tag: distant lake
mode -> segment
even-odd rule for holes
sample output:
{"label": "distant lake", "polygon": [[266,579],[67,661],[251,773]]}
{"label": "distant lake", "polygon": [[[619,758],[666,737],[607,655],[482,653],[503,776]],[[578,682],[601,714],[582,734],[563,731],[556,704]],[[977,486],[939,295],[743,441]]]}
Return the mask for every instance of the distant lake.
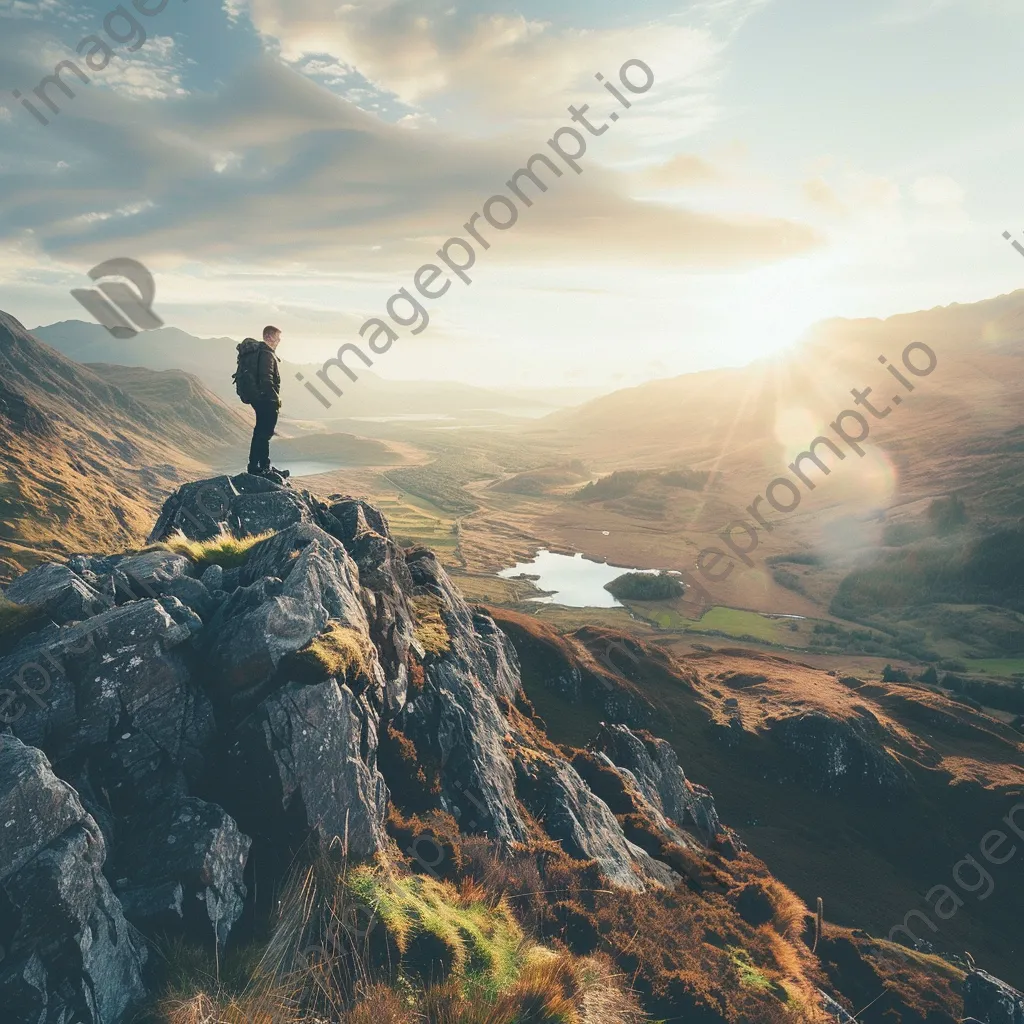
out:
{"label": "distant lake", "polygon": [[521,563],[499,572],[497,576],[507,579],[526,574],[540,578],[531,581],[541,591],[555,591],[553,595],[530,599],[544,603],[553,603],[569,607],[585,607],[608,608],[624,606],[603,587],[625,573],[638,572],[657,574],[658,570],[649,570],[619,567],[585,559],[580,552],[572,556],[553,553],[542,548],[532,561]]}
{"label": "distant lake", "polygon": [[303,460],[293,460],[281,459],[280,468],[289,470],[292,478],[308,477],[330,472],[343,468],[344,463],[325,461]]}
{"label": "distant lake", "polygon": [[428,413],[408,413],[380,416],[354,416],[349,418],[354,422],[380,423],[407,422],[411,423],[441,421],[451,421],[454,417],[446,414]]}

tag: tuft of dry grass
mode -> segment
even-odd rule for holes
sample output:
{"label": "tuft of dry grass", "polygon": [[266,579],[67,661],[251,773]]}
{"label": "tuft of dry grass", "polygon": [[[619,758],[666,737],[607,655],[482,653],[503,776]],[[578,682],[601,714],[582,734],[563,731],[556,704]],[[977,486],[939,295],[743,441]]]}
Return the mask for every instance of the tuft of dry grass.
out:
{"label": "tuft of dry grass", "polygon": [[603,958],[578,959],[565,952],[541,951],[525,968],[518,982],[494,1000],[466,999],[456,985],[435,986],[425,993],[421,1006],[425,1019],[432,1024],[644,1024],[648,1019],[633,996],[622,987],[622,981],[615,976],[609,962]]}
{"label": "tuft of dry grass", "polygon": [[438,598],[430,595],[412,596],[410,603],[414,614],[415,636],[428,654],[441,657],[451,649],[451,637],[441,615],[442,604]]}
{"label": "tuft of dry grass", "polygon": [[159,544],[153,545],[145,550],[166,550],[189,557],[200,570],[214,564],[219,565],[225,569],[235,568],[243,564],[252,548],[272,536],[274,532],[268,532],[253,536],[237,538],[225,532],[207,541],[193,541],[181,534],[174,536]]}
{"label": "tuft of dry grass", "polygon": [[395,988],[382,984],[376,984],[371,986],[358,995],[356,1005],[341,1017],[343,1024],[422,1024],[423,1018],[410,1003],[409,994],[397,992]]}
{"label": "tuft of dry grass", "polygon": [[212,963],[206,950],[177,939],[156,948],[163,960],[165,980],[163,993],[143,1015],[143,1020],[156,1024],[312,1024],[298,1009],[302,986],[295,977],[276,977],[257,947],[247,947],[234,951],[223,964]]}
{"label": "tuft of dry grass", "polygon": [[369,676],[370,650],[370,641],[356,630],[332,621],[325,630],[308,645],[288,659],[288,671],[297,681],[311,684],[322,682],[333,677],[345,682]]}
{"label": "tuft of dry grass", "polygon": [[162,1002],[158,1010],[159,1020],[171,1024],[301,1024],[312,1023],[306,1015],[288,1010],[287,999],[280,996],[228,998],[224,999],[204,993],[200,993],[183,1000],[170,997]]}
{"label": "tuft of dry grass", "polygon": [[809,910],[800,898],[785,885],[771,876],[763,876],[748,883],[731,895],[731,900],[744,920],[753,926],[768,925],[781,937],[795,941],[799,939],[807,925]]}

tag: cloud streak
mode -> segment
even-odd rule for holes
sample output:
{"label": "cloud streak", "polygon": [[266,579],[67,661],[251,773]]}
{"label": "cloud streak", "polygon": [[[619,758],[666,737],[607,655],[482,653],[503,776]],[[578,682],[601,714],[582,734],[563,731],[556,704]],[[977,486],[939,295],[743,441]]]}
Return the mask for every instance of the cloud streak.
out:
{"label": "cloud streak", "polygon": [[[324,268],[353,263],[368,271],[402,271],[426,249],[459,229],[468,213],[502,187],[527,154],[519,142],[460,139],[427,126],[415,131],[382,122],[266,55],[215,93],[186,95],[169,104],[147,97],[144,90],[85,90],[39,144],[63,155],[65,165],[42,174],[25,159],[0,172],[3,237],[8,241],[31,239],[44,253],[67,260],[96,261],[116,249],[151,263],[186,260],[290,263]],[[584,181],[571,175],[555,183],[551,196],[497,258],[509,261],[648,261],[678,265],[735,266],[781,259],[813,248],[818,239],[807,227],[777,219],[729,219],[631,198],[628,177],[592,164]],[[548,133],[536,136],[536,149],[545,149]],[[552,119],[547,132],[564,122]]]}

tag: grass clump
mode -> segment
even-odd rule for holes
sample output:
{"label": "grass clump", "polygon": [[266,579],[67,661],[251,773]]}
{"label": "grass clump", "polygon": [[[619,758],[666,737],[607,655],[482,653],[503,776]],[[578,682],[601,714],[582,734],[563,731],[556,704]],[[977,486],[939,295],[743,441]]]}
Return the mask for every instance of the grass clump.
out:
{"label": "grass clump", "polygon": [[609,962],[602,957],[578,959],[566,954],[545,951],[528,964],[516,984],[494,1000],[465,1000],[453,986],[436,987],[426,993],[422,1006],[425,1017],[409,1018],[409,1022],[426,1020],[434,1024],[644,1024],[648,1019],[633,996],[621,988],[621,979],[615,976]]}
{"label": "grass clump", "polygon": [[516,983],[531,955],[522,930],[506,900],[490,901],[483,887],[469,882],[460,890],[448,883],[419,875],[399,876],[366,866],[350,873],[347,884],[355,900],[372,909],[388,930],[407,965],[414,973],[429,977],[442,973],[462,987],[463,993],[493,999]]}
{"label": "grass clump", "polygon": [[156,953],[163,963],[164,983],[162,993],[140,1016],[145,1024],[290,1024],[305,1024],[311,1019],[299,1010],[301,986],[298,976],[274,977],[258,946],[250,945],[231,952],[223,962],[215,963],[203,947],[178,939],[156,946]]}
{"label": "grass clump", "polygon": [[430,595],[413,596],[410,601],[414,615],[415,637],[428,653],[437,656],[442,656],[451,649],[451,637],[441,615],[442,604],[438,598]]}
{"label": "grass clump", "polygon": [[339,623],[331,622],[325,630],[303,649],[291,656],[288,667],[290,673],[299,682],[311,684],[322,682],[332,677],[343,681],[369,676],[369,642],[360,632]]}
{"label": "grass clump", "polygon": [[267,532],[258,535],[240,538],[224,533],[205,541],[193,541],[182,535],[175,536],[160,544],[146,550],[164,549],[187,557],[194,562],[199,569],[204,569],[212,565],[218,565],[225,569],[235,568],[244,564],[252,547],[273,536],[273,532]]}
{"label": "grass clump", "polygon": [[[647,1018],[607,956],[578,957],[528,942],[507,901],[468,879],[460,887],[428,877],[404,875],[386,865],[351,867],[343,857],[327,854],[296,874],[283,893],[274,925],[262,942],[251,944],[215,963],[202,948],[178,941],[159,948],[165,975],[161,994],[142,1013],[146,1024],[461,1024],[645,1024]],[[449,958],[447,975],[442,976],[430,958],[444,948]]]}

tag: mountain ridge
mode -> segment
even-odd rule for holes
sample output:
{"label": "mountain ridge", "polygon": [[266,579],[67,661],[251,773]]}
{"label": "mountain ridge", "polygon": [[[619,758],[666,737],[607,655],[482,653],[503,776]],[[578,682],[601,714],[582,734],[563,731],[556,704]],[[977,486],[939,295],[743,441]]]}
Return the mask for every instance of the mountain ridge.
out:
{"label": "mountain ridge", "polygon": [[[0,311],[0,445],[6,454],[0,482],[0,556],[7,568],[4,575],[46,557],[47,550],[68,551],[91,544],[103,536],[127,542],[143,537],[156,500],[184,478],[201,475],[206,465],[194,456],[204,438],[196,425],[189,430],[174,407],[146,405],[92,369],[76,363],[31,335],[14,317]],[[243,436],[236,416],[220,403],[207,403],[206,412],[228,432]]]}
{"label": "mountain ridge", "polygon": [[[506,409],[527,414],[538,405],[538,397],[510,395],[465,383],[388,380],[357,361],[353,368],[359,379],[353,383],[336,368],[329,375],[344,395],[338,396],[316,376],[324,365],[296,363],[288,359],[286,334],[282,354],[282,397],[286,415],[291,419],[319,421],[351,417],[422,414],[460,415],[478,410]],[[177,328],[168,327],[146,332],[131,340],[114,339],[101,325],[77,321],[65,321],[35,328],[36,335],[78,362],[141,366],[156,370],[181,369],[196,376],[215,394],[229,403],[237,401],[231,380],[236,364],[236,341],[226,338],[200,339]],[[306,383],[311,383],[329,404],[327,408],[296,377],[301,374]]]}

